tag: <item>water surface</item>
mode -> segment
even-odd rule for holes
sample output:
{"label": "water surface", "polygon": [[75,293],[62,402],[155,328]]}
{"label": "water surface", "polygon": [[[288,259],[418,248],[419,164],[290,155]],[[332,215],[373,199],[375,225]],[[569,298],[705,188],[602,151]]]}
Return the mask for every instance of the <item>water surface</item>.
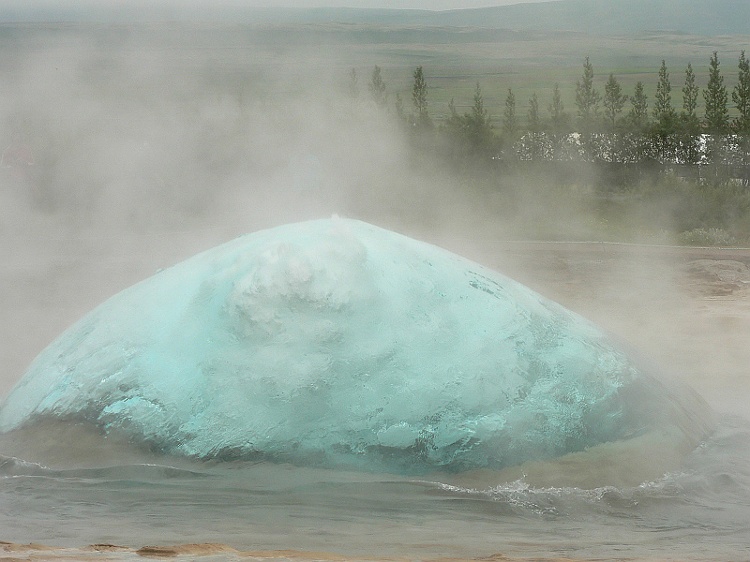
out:
{"label": "water surface", "polygon": [[[565,556],[585,558],[647,557],[724,560],[744,558],[750,550],[750,422],[730,416],[720,418],[717,430],[687,457],[679,470],[636,485],[586,488],[571,486],[536,486],[523,479],[490,485],[484,477],[475,487],[449,476],[411,477],[262,463],[194,462],[140,452],[116,442],[93,449],[88,445],[101,437],[80,427],[36,427],[36,450],[32,450],[26,435],[5,434],[0,441],[0,451],[15,453],[0,457],[0,539],[19,543],[40,542],[68,548],[106,542],[136,548],[146,544],[223,543],[242,550],[291,549],[334,552],[348,555],[405,556],[419,558],[442,556],[482,557],[495,553],[518,556]],[[53,447],[44,442],[44,433],[59,441],[62,430],[67,439],[79,432],[78,447]],[[46,458],[45,463],[22,458],[23,448],[29,449],[27,457]]]}

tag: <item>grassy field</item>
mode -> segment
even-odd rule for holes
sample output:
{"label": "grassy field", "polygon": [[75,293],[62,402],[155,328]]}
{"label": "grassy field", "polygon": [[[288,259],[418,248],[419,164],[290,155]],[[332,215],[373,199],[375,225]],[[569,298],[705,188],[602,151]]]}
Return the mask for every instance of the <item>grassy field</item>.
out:
{"label": "grassy field", "polygon": [[397,92],[409,105],[413,70],[422,64],[428,84],[430,111],[437,121],[447,114],[447,105],[453,97],[458,108],[470,107],[476,82],[480,84],[487,109],[494,118],[501,117],[508,88],[515,91],[519,116],[526,113],[529,98],[536,91],[544,115],[555,83],[559,84],[566,109],[573,113],[575,81],[581,76],[583,59],[588,55],[594,67],[597,85],[601,91],[610,72],[615,74],[627,95],[632,93],[636,81],[644,81],[648,97],[653,100],[661,59],[666,61],[672,83],[673,105],[681,108],[685,66],[691,62],[701,89],[707,84],[708,62],[713,51],[718,51],[726,86],[731,90],[736,80],[739,51],[750,47],[750,35],[713,37],[666,33],[642,33],[625,36],[599,36],[568,32],[518,32],[472,28],[350,24],[327,24],[259,26],[225,25],[145,25],[141,26],[51,25],[0,25],[0,72],[12,82],[20,55],[37,53],[45,47],[71,48],[72,43],[97,47],[95,63],[79,71],[80,78],[103,82],[126,53],[139,49],[144,65],[162,56],[175,59],[171,72],[187,83],[200,83],[201,88],[212,82],[217,90],[259,97],[309,89],[308,79],[316,81],[315,87],[345,88],[351,67],[357,70],[363,94],[375,64],[380,66],[392,101]]}
{"label": "grassy field", "polygon": [[[55,202],[50,207],[68,209],[84,222],[122,206],[121,222],[148,222],[150,213],[174,224],[219,202],[240,209],[233,196],[252,185],[257,197],[248,204],[259,208],[274,201],[275,194],[299,183],[326,185],[335,209],[352,209],[355,216],[377,206],[386,214],[424,207],[425,199],[442,199],[446,188],[452,205],[463,204],[466,216],[482,215],[490,223],[502,214],[507,219],[517,201],[525,213],[536,206],[559,210],[562,202],[576,207],[549,223],[551,231],[575,219],[582,229],[570,236],[615,239],[627,238],[630,225],[639,223],[648,238],[674,227],[671,202],[658,201],[664,216],[643,212],[652,202],[642,193],[625,201],[603,204],[591,195],[591,182],[586,178],[563,189],[548,178],[473,179],[413,174],[403,135],[393,134],[386,118],[370,115],[361,122],[351,118],[364,108],[373,66],[381,66],[392,110],[397,93],[410,113],[414,68],[423,66],[427,82],[430,115],[438,123],[446,117],[451,98],[460,112],[469,110],[477,81],[496,129],[500,127],[508,88],[514,91],[522,127],[531,95],[537,93],[543,119],[547,117],[553,86],[559,83],[566,111],[575,116],[574,93],[585,56],[590,56],[600,91],[610,72],[617,76],[628,95],[638,80],[645,82],[647,94],[652,101],[662,58],[671,72],[673,105],[680,109],[685,66],[692,61],[700,89],[706,86],[709,56],[718,50],[728,90],[735,85],[738,54],[750,44],[750,36],[712,37],[666,33],[606,37],[575,33],[518,32],[472,28],[330,23],[301,25],[167,24],[0,24],[0,138],[9,139],[13,130],[21,130],[35,150],[37,181]],[[357,69],[360,103],[351,103],[347,92],[351,68]],[[680,201],[696,198],[680,186],[661,191]],[[689,215],[699,218],[681,228],[686,231],[709,223],[691,206]],[[400,196],[378,195],[378,184],[399,185]],[[424,208],[419,211],[432,224],[444,220],[443,213]],[[537,194],[520,193],[509,185],[534,183]],[[750,233],[744,211],[733,223]],[[710,204],[723,209],[736,203],[732,200]],[[298,204],[292,193],[284,204]],[[699,195],[708,202],[716,198],[711,194]],[[536,225],[546,220],[533,215]],[[308,170],[293,169],[302,162]]]}
{"label": "grassy field", "polygon": [[603,37],[572,33],[528,34],[511,34],[493,41],[457,41],[453,39],[462,31],[446,29],[440,36],[432,36],[429,43],[416,41],[406,44],[354,43],[342,65],[356,67],[363,77],[368,77],[374,63],[382,67],[385,80],[393,90],[408,100],[411,86],[411,73],[416,65],[423,65],[430,92],[430,101],[434,116],[438,118],[446,113],[448,101],[454,97],[457,107],[470,106],[475,85],[479,81],[487,108],[495,118],[502,115],[508,88],[512,88],[516,96],[518,113],[525,116],[530,96],[536,91],[542,109],[546,110],[555,83],[559,83],[566,109],[574,112],[575,81],[581,78],[583,59],[588,55],[595,69],[597,86],[601,91],[610,73],[616,75],[626,94],[632,94],[636,81],[643,81],[649,98],[653,99],[662,59],[666,61],[671,79],[674,106],[681,107],[685,68],[690,62],[694,69],[699,87],[704,88],[708,80],[708,61],[714,51],[718,51],[727,87],[731,89],[736,81],[737,61],[741,50],[750,45],[750,36],[714,37],[648,33],[624,37]]}

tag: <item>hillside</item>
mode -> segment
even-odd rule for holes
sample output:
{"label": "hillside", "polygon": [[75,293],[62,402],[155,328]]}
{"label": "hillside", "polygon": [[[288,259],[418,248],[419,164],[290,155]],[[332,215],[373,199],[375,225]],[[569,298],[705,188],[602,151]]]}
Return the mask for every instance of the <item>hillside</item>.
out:
{"label": "hillside", "polygon": [[567,31],[597,35],[624,35],[648,31],[668,31],[707,36],[750,34],[750,2],[744,0],[566,0],[475,9],[464,9],[447,11],[335,8],[298,9],[278,8],[248,8],[238,1],[217,3],[210,0],[199,0],[190,4],[131,0],[127,2],[105,3],[88,0],[73,0],[63,3],[49,0],[31,3],[24,0],[8,0],[0,5],[0,22],[40,21],[71,22],[209,21],[248,24],[346,23],[380,25],[478,27],[527,31]]}
{"label": "hillside", "polygon": [[581,32],[593,34],[626,34],[647,31],[674,31],[691,34],[706,35],[750,34],[750,3],[746,0],[714,0],[710,2],[702,0],[563,0],[533,4],[520,4],[502,7],[444,12],[431,15],[432,20],[447,25],[502,27],[518,30],[552,30]]}

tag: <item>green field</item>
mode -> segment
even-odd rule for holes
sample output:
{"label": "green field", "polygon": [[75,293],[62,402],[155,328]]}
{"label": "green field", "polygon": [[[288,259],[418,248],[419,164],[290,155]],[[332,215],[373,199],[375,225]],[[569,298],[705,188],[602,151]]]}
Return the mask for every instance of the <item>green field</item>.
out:
{"label": "green field", "polygon": [[[38,189],[50,210],[71,213],[84,225],[116,209],[118,221],[128,224],[180,224],[186,217],[238,209],[306,205],[289,186],[322,184],[329,191],[314,204],[366,218],[414,215],[430,225],[445,220],[444,210],[431,204],[441,200],[477,222],[514,221],[514,236],[570,237],[608,239],[658,238],[665,232],[728,227],[745,240],[750,232],[750,203],[746,194],[702,191],[677,183],[639,185],[632,195],[605,199],[591,189],[602,182],[586,170],[563,186],[554,176],[521,171],[453,175],[412,155],[407,142],[386,117],[369,114],[367,86],[374,66],[381,66],[392,116],[397,93],[410,113],[414,68],[424,67],[431,118],[441,125],[452,98],[460,114],[470,109],[476,83],[481,85],[485,105],[498,131],[509,87],[515,92],[520,123],[523,128],[529,99],[536,92],[544,119],[554,85],[559,83],[566,111],[575,116],[574,93],[585,56],[591,59],[600,91],[610,72],[616,75],[627,95],[642,80],[652,101],[662,58],[671,73],[673,106],[681,109],[684,68],[692,62],[700,89],[706,86],[709,57],[717,50],[728,90],[735,85],[739,53],[750,45],[750,36],[720,36],[644,32],[608,36],[571,32],[512,31],[486,28],[365,23],[258,24],[203,23],[11,24],[0,24],[0,137],[20,130],[36,151]],[[354,103],[348,95],[351,68],[357,70],[359,97]],[[531,235],[522,226],[531,223],[545,227]],[[554,221],[538,210],[551,209]],[[307,161],[302,173],[292,168]]]}
{"label": "green field", "polygon": [[415,40],[409,44],[351,43],[344,59],[339,62],[342,75],[348,66],[356,67],[361,76],[368,78],[374,64],[383,67],[384,78],[393,91],[408,99],[411,86],[411,73],[418,64],[423,66],[430,90],[430,100],[434,115],[438,118],[446,113],[448,101],[453,97],[458,107],[470,105],[476,82],[481,86],[486,106],[494,117],[502,114],[508,87],[515,92],[519,111],[524,115],[529,98],[536,91],[543,109],[548,105],[554,83],[560,84],[566,109],[573,110],[575,83],[581,76],[583,59],[588,55],[595,69],[597,86],[601,90],[610,72],[617,77],[626,93],[631,94],[637,81],[643,81],[648,95],[652,100],[661,61],[666,60],[672,83],[674,104],[679,108],[682,102],[681,91],[686,65],[692,63],[699,87],[705,87],[708,79],[708,61],[714,51],[718,51],[727,86],[731,89],[736,81],[736,66],[740,51],[750,46],[750,36],[715,37],[646,33],[630,36],[604,37],[570,33],[516,33],[491,41],[464,41],[455,39],[465,31],[445,29],[438,35],[434,30],[420,38],[420,30],[414,30]]}
{"label": "green field", "polygon": [[717,50],[728,89],[735,85],[739,52],[750,47],[750,35],[711,37],[685,34],[642,32],[630,35],[602,36],[568,32],[518,32],[472,28],[328,23],[324,24],[268,25],[83,25],[0,25],[0,67],[7,83],[18,70],[20,57],[57,44],[69,49],[72,42],[96,46],[95,60],[76,77],[104,83],[126,54],[140,51],[145,60],[161,61],[171,65],[169,73],[189,86],[203,87],[210,81],[212,87],[262,97],[317,88],[345,88],[350,68],[356,68],[363,93],[375,65],[380,65],[391,99],[398,93],[409,102],[414,68],[423,66],[428,85],[431,115],[439,121],[452,97],[459,109],[470,106],[476,82],[480,83],[487,108],[494,117],[502,115],[508,87],[515,91],[519,114],[524,115],[530,96],[536,91],[543,113],[549,103],[553,86],[559,83],[566,109],[573,111],[575,81],[580,77],[584,57],[591,57],[599,89],[613,72],[629,95],[637,81],[643,81],[652,100],[660,64],[664,58],[671,75],[673,104],[680,109],[685,67],[692,62],[699,87],[706,86],[710,54]]}

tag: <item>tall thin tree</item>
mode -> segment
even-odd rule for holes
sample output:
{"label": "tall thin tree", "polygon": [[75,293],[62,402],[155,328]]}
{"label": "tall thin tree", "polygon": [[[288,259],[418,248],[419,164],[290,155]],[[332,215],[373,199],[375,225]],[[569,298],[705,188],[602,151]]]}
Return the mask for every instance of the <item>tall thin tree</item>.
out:
{"label": "tall thin tree", "polygon": [[568,115],[565,111],[559,84],[555,83],[553,88],[552,99],[551,103],[548,108],[550,114],[551,126],[553,134],[558,134],[566,131],[568,125],[569,119]]}
{"label": "tall thin tree", "polygon": [[595,119],[598,112],[598,106],[601,96],[594,86],[594,73],[593,66],[587,56],[583,65],[584,69],[582,77],[576,84],[576,98],[575,102],[577,107],[579,122],[583,133],[590,132],[593,128]]}
{"label": "tall thin tree", "polygon": [[717,53],[715,50],[710,60],[709,79],[707,87],[703,92],[705,104],[705,119],[708,131],[712,134],[719,135],[726,133],[729,124],[728,107],[727,108],[728,100],[727,90],[724,84],[724,80],[720,70],[720,64]]}
{"label": "tall thin tree", "polygon": [[477,81],[475,88],[475,92],[473,98],[473,102],[471,116],[474,121],[481,124],[488,122],[488,112],[484,106],[484,101],[480,85]]}
{"label": "tall thin tree", "polygon": [[635,132],[642,133],[648,124],[648,100],[644,90],[644,86],[643,82],[639,81],[635,84],[634,94],[631,98],[631,107],[628,114],[628,121]]}
{"label": "tall thin tree", "polygon": [[709,79],[707,87],[703,92],[705,103],[705,120],[707,130],[710,134],[707,145],[707,154],[714,165],[714,177],[718,180],[721,176],[721,169],[724,162],[726,141],[725,136],[729,126],[728,103],[728,95],[720,69],[720,64],[717,53],[715,50],[710,60]]}
{"label": "tall thin tree", "polygon": [[448,105],[449,115],[441,128],[446,135],[448,142],[446,146],[448,150],[448,155],[454,164],[465,164],[467,156],[470,150],[468,129],[466,117],[459,114],[455,105],[454,99],[452,97]]}
{"label": "tall thin tree", "polygon": [[628,99],[627,95],[623,94],[621,86],[613,74],[610,74],[607,82],[605,85],[605,92],[603,102],[605,109],[605,115],[613,133],[616,131],[617,118],[622,111],[624,106]]}
{"label": "tall thin tree", "polygon": [[539,103],[537,93],[534,91],[529,101],[529,108],[527,114],[528,129],[535,134],[541,130],[541,120],[539,110]]}
{"label": "tall thin tree", "polygon": [[741,53],[738,65],[739,70],[738,75],[738,82],[732,92],[732,99],[738,112],[738,116],[733,120],[733,127],[739,138],[743,159],[743,168],[742,179],[743,183],[746,187],[750,185],[750,62],[746,57],[744,49]]}
{"label": "tall thin tree", "polygon": [[674,111],[671,100],[671,84],[665,60],[662,60],[659,72],[659,79],[657,85],[653,111],[654,118],[662,128],[670,127],[674,116]]}
{"label": "tall thin tree", "polygon": [[632,133],[631,137],[633,141],[632,146],[631,153],[623,156],[625,159],[637,162],[642,161],[647,150],[647,139],[645,134],[649,124],[648,109],[648,100],[644,90],[644,82],[638,81],[635,86],[634,93],[630,99],[631,106],[626,119],[628,126]]}
{"label": "tall thin tree", "polygon": [[694,70],[689,62],[685,71],[685,81],[682,89],[683,97],[683,101],[682,112],[680,116],[681,139],[682,153],[684,158],[687,163],[694,164],[698,162],[700,155],[700,140],[698,136],[700,132],[700,121],[696,113],[699,90],[696,84]]}
{"label": "tall thin tree", "polygon": [[699,91],[695,81],[695,75],[691,63],[688,63],[685,73],[685,81],[683,89],[682,87],[683,99],[683,115],[690,121],[697,120],[696,110]]}
{"label": "tall thin tree", "polygon": [[657,85],[653,110],[653,114],[655,122],[653,130],[652,140],[660,156],[662,162],[673,161],[673,154],[676,144],[674,136],[675,132],[675,112],[671,100],[671,84],[665,60],[662,60]]}
{"label": "tall thin tree", "polygon": [[611,129],[611,140],[609,152],[609,161],[617,161],[621,159],[619,147],[622,141],[617,134],[617,123],[618,117],[628,99],[627,95],[623,94],[622,89],[614,74],[610,74],[607,82],[605,85],[603,103],[605,110],[605,117],[608,122]]}
{"label": "tall thin tree", "polygon": [[371,98],[375,104],[377,106],[382,108],[386,106],[387,102],[386,83],[383,81],[381,68],[379,66],[375,65],[368,88],[370,93]]}
{"label": "tall thin tree", "polygon": [[428,89],[424,75],[422,66],[421,65],[416,68],[414,75],[414,82],[412,90],[412,99],[415,110],[415,117],[414,121],[416,126],[420,128],[431,128],[432,124],[428,111],[428,102],[427,97]]}
{"label": "tall thin tree", "polygon": [[537,93],[534,92],[529,101],[529,108],[527,112],[527,125],[529,133],[526,138],[526,144],[531,160],[537,160],[542,153],[542,135],[540,134],[542,129],[541,117],[539,111],[539,103]]}
{"label": "tall thin tree", "polygon": [[564,142],[565,134],[569,132],[568,128],[569,124],[569,117],[564,108],[559,84],[555,83],[553,89],[552,100],[549,106],[551,131],[551,135],[553,158],[559,158]]}
{"label": "tall thin tree", "polygon": [[493,137],[492,128],[488,111],[484,106],[483,97],[481,91],[480,84],[477,82],[473,99],[473,103],[471,113],[466,116],[466,121],[468,125],[469,137],[470,143],[475,154],[482,156],[486,155],[491,149]]}
{"label": "tall thin tree", "polygon": [[744,135],[750,134],[750,63],[743,50],[740,55],[738,67],[738,81],[732,93],[732,99],[738,112],[737,116],[733,122],[734,127],[737,132]]}
{"label": "tall thin tree", "polygon": [[518,121],[516,113],[516,102],[515,95],[510,87],[505,101],[505,107],[503,115],[503,133],[507,141],[513,143],[518,132]]}

